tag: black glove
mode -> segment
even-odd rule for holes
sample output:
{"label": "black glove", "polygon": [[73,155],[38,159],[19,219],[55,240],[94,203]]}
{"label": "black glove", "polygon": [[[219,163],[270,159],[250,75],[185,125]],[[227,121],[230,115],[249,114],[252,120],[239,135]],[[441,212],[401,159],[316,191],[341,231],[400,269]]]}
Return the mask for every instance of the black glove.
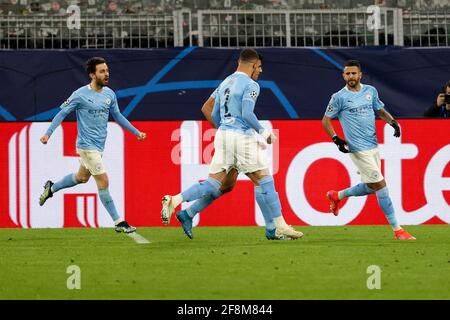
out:
{"label": "black glove", "polygon": [[343,140],[336,135],[332,137],[332,139],[335,144],[337,145],[339,150],[344,153],[349,153],[349,151],[346,147],[347,144],[345,140]]}
{"label": "black glove", "polygon": [[395,120],[393,120],[390,124],[394,129],[395,130],[394,135],[394,137],[400,137],[401,133],[400,126],[399,126],[397,121]]}

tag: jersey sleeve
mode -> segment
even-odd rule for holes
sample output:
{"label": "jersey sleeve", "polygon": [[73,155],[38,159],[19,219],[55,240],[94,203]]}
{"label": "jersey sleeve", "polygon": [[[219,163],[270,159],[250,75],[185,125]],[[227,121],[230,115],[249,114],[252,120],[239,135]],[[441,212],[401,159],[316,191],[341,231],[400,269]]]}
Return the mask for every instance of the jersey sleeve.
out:
{"label": "jersey sleeve", "polygon": [[244,101],[247,100],[251,101],[255,104],[258,97],[260,92],[260,88],[258,84],[255,82],[253,82],[249,84],[244,91],[242,100]]}
{"label": "jersey sleeve", "polygon": [[75,92],[73,92],[69,98],[63,103],[60,105],[60,109],[63,109],[68,114],[75,110],[76,110],[77,107],[79,103],[79,95]]}
{"label": "jersey sleeve", "polygon": [[121,113],[118,104],[116,95],[113,91],[112,94],[113,96],[110,107],[110,112],[115,121],[122,127],[129,131],[130,132],[134,135],[138,135],[139,134],[139,130],[134,127]]}
{"label": "jersey sleeve", "polygon": [[211,111],[211,116],[216,128],[219,128],[221,123],[220,109],[220,105],[218,99],[215,99],[212,112]]}
{"label": "jersey sleeve", "polygon": [[219,88],[220,87],[216,88],[210,96],[212,98],[216,100],[217,100],[218,93],[219,89]]}
{"label": "jersey sleeve", "polygon": [[339,97],[335,94],[333,94],[328,104],[324,115],[330,118],[336,118],[339,114],[341,110],[341,106],[339,101]]}
{"label": "jersey sleeve", "polygon": [[383,108],[384,108],[385,105],[379,98],[378,92],[374,87],[372,91],[373,93],[373,104],[372,106],[374,111],[377,111]]}
{"label": "jersey sleeve", "polygon": [[110,107],[110,111],[114,113],[120,112],[116,95],[113,91],[112,93],[112,99]]}
{"label": "jersey sleeve", "polygon": [[67,115],[69,115],[72,111],[76,109],[79,103],[79,98],[78,94],[75,92],[60,106],[60,110],[53,119],[50,126],[47,130],[45,134],[49,137],[52,135],[56,128],[60,125]]}

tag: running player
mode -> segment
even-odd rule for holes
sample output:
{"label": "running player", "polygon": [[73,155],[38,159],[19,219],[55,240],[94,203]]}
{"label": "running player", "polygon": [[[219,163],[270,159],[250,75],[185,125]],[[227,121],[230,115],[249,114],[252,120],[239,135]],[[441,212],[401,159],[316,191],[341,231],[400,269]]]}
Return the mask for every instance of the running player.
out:
{"label": "running player", "polygon": [[54,131],[71,111],[76,111],[78,133],[76,145],[77,152],[80,156],[80,166],[78,172],[70,174],[55,183],[49,180],[45,183],[44,190],[40,197],[39,202],[41,206],[56,192],[65,188],[69,188],[81,183],[86,183],[92,175],[96,182],[100,199],[115,224],[115,231],[129,233],[133,232],[137,229],[130,225],[119,216],[108,188],[109,180],[102,161],[102,155],[107,135],[107,124],[110,113],[116,122],[136,136],[138,140],[146,139],[146,133],[138,131],[120,112],[114,91],[107,87],[109,79],[109,71],[105,60],[100,57],[92,57],[86,63],[86,70],[91,80],[89,84],[84,86],[73,92],[69,99],[61,105],[59,113],[55,116],[50,126],[46,132],[40,139],[41,143],[46,144]]}
{"label": "running player", "polygon": [[[207,180],[196,184],[179,194],[174,196],[167,195],[163,197],[161,214],[164,222],[168,223],[172,214],[177,206],[185,201],[191,201],[205,197],[210,197],[210,203],[222,195],[220,189],[228,173],[234,168],[245,174],[254,182],[256,198],[265,218],[269,217],[273,222],[273,230],[276,237],[301,238],[303,234],[287,225],[281,213],[281,206],[278,195],[275,189],[273,177],[269,173],[268,166],[259,149],[260,147],[255,132],[260,133],[267,143],[271,143],[277,138],[274,134],[263,129],[253,111],[259,92],[259,85],[255,82],[262,70],[262,62],[257,52],[252,49],[244,49],[240,55],[238,68],[235,73],[227,77],[214,92],[210,99],[214,99],[214,105],[211,118],[217,130],[214,142],[215,152],[209,168],[209,176]],[[183,229],[187,236],[192,239],[192,217],[200,210],[188,209],[177,212],[176,217],[182,224]]]}
{"label": "running player", "polygon": [[[346,86],[332,96],[322,120],[323,127],[342,153],[348,153],[361,175],[362,183],[344,190],[327,192],[327,196],[330,201],[330,209],[336,217],[339,212],[339,202],[346,197],[367,195],[375,193],[379,204],[394,232],[394,238],[400,240],[414,240],[416,239],[398,224],[385,180],[381,172],[381,164],[375,127],[375,112],[386,122],[394,128],[394,137],[400,137],[400,127],[395,119],[384,108],[384,103],[380,101],[377,90],[372,86],[360,83],[362,76],[360,63],[355,60],[350,60],[344,66],[343,77],[346,82]],[[345,140],[337,136],[331,122],[331,118],[338,118],[344,131]]]}

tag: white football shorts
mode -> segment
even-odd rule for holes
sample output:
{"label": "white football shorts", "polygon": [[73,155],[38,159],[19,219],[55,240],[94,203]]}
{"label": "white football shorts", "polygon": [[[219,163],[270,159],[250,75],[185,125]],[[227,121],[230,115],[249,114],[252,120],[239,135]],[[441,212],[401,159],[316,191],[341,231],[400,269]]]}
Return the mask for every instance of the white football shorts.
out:
{"label": "white football shorts", "polygon": [[358,169],[359,174],[360,172],[362,182],[367,183],[375,183],[383,180],[384,178],[381,171],[381,162],[378,148],[373,148],[375,149],[354,152],[349,154],[351,159]]}
{"label": "white football shorts", "polygon": [[232,168],[236,168],[241,173],[250,173],[269,168],[268,167],[266,152],[258,140],[257,134],[250,135],[246,135],[242,133],[228,130],[222,130],[218,129],[214,139],[214,145],[215,151],[209,167],[209,173],[214,174],[224,170],[228,173]]}
{"label": "white football shorts", "polygon": [[81,165],[85,167],[92,175],[99,175],[105,173],[106,173],[103,163],[102,158],[102,152],[101,152],[97,150],[88,150],[76,149],[77,153],[81,156],[79,160]]}

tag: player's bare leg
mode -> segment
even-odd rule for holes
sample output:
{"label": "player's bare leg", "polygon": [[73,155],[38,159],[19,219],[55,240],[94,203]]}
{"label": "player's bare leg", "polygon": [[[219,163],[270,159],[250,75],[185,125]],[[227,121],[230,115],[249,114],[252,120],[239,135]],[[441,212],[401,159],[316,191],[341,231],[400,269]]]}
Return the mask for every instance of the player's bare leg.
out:
{"label": "player's bare leg", "polygon": [[50,180],[46,181],[44,186],[44,190],[40,196],[39,201],[41,207],[47,200],[47,199],[52,197],[54,193],[62,189],[69,188],[74,186],[80,183],[84,183],[88,181],[90,176],[90,172],[83,166],[81,166],[76,174],[70,174],[64,177],[60,180],[54,183]]}

